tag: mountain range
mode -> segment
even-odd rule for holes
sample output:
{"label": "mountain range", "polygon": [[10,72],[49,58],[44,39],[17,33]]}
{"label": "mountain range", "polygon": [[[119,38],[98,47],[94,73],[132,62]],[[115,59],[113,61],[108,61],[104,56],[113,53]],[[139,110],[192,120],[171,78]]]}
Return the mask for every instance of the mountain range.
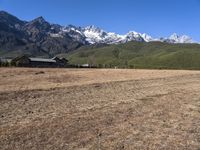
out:
{"label": "mountain range", "polygon": [[[140,33],[133,31],[131,31],[124,35],[117,34],[112,32],[107,32],[99,28],[92,25],[93,26],[88,26],[84,28],[72,26],[67,26],[60,30],[68,32],[73,31],[74,31],[81,34],[84,38],[85,36],[85,40],[91,44],[103,43],[106,44],[115,44],[126,43],[130,41],[147,42],[157,41],[171,43],[194,43],[194,41],[189,36],[185,35],[180,36],[175,33],[173,34],[168,38],[153,38],[149,35],[144,33]],[[67,30],[64,29],[67,28]]]}
{"label": "mountain range", "polygon": [[131,31],[124,35],[117,34],[112,32],[107,32],[95,26],[79,27],[73,25],[63,26],[56,24],[52,24],[46,21],[43,17],[39,17],[31,21],[25,21],[21,20],[14,16],[4,11],[0,11],[0,57],[14,57],[21,54],[27,54],[40,57],[51,57],[59,54],[68,53],[77,49],[83,46],[91,45],[106,44],[119,44],[126,43],[131,41],[142,42],[161,42],[173,44],[182,43],[195,43],[189,36],[184,35],[180,36],[176,34],[174,34],[167,38],[153,38],[149,35]]}

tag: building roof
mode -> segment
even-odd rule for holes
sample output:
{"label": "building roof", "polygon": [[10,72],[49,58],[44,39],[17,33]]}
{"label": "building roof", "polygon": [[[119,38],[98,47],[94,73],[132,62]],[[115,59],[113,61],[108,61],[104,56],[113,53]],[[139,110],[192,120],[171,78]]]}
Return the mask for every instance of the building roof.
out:
{"label": "building roof", "polygon": [[83,64],[80,66],[85,67],[89,67],[91,65],[87,64]]}
{"label": "building roof", "polygon": [[41,62],[47,62],[56,63],[56,60],[51,59],[37,58],[30,58],[29,57],[30,61]]}

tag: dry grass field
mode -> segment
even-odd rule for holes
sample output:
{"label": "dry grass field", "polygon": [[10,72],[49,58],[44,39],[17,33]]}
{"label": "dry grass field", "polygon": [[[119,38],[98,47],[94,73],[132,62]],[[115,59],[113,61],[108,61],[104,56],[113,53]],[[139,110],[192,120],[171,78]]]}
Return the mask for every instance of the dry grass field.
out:
{"label": "dry grass field", "polygon": [[108,150],[158,149],[175,150],[173,149],[200,150],[200,71],[152,70],[142,70],[76,69],[39,69],[17,68],[0,68],[0,150],[52,150],[56,149],[73,150],[99,150]]}

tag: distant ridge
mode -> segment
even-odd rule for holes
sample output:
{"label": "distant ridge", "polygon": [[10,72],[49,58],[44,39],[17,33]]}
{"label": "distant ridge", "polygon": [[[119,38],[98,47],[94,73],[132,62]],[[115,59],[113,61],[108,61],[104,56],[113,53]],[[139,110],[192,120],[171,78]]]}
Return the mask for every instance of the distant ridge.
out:
{"label": "distant ridge", "polygon": [[56,24],[52,24],[46,21],[42,16],[35,19],[31,21],[23,21],[12,15],[4,11],[0,11],[0,57],[14,57],[21,54],[26,54],[39,57],[51,57],[59,54],[63,54],[68,53],[77,49],[83,46],[94,44],[96,45],[101,44],[117,44],[126,43],[131,41],[142,42],[142,43],[158,41],[161,42],[173,44],[183,43],[194,43],[194,41],[189,37],[185,35],[181,36],[174,34],[167,38],[153,38],[149,35],[131,31],[124,35],[120,35],[115,33],[105,31],[97,27],[93,26],[81,27],[77,27],[73,25],[63,26]]}
{"label": "distant ridge", "polygon": [[121,44],[106,45],[96,46],[85,46],[78,49],[67,54],[62,54],[58,56],[64,56],[68,59],[71,64],[92,64],[96,65],[100,67],[113,67],[124,68],[157,69],[195,69],[200,70],[200,44],[172,44],[161,42],[140,42],[132,41],[127,43]]}

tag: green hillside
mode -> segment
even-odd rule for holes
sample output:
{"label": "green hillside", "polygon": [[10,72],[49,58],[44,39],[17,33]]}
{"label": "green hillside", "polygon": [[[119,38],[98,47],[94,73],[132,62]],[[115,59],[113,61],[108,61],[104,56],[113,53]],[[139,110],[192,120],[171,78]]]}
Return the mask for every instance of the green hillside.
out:
{"label": "green hillside", "polygon": [[172,44],[157,42],[152,42],[148,43],[142,42],[128,42],[130,43],[115,45],[89,46],[80,48],[79,49],[68,54],[62,55],[68,58],[70,63],[75,64],[86,64],[84,63],[93,64],[99,66],[115,67],[115,66],[123,68],[152,68],[159,69],[157,68],[164,69],[200,69],[200,44]]}

